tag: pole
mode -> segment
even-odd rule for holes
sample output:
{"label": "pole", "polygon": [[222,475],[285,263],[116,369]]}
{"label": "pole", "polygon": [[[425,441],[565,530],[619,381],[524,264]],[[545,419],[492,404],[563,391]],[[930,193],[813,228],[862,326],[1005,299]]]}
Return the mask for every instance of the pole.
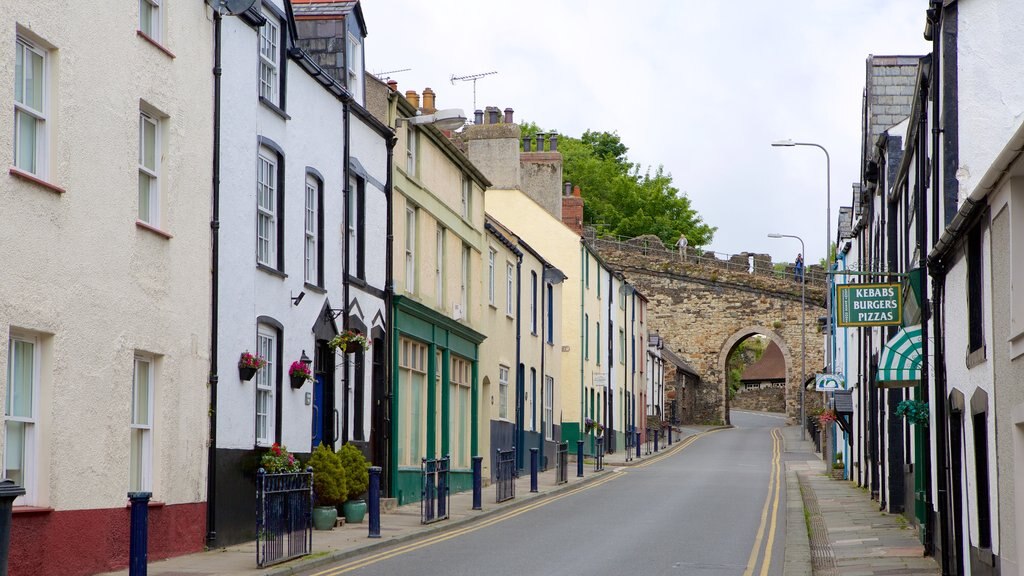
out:
{"label": "pole", "polygon": [[380,480],[382,468],[378,466],[371,466],[369,469],[369,478],[368,509],[369,515],[368,538],[380,538]]}
{"label": "pole", "polygon": [[[805,296],[806,274],[801,274],[801,281],[801,375],[799,400],[800,402],[800,419],[801,441],[806,441],[805,401],[806,375],[806,319]],[[803,240],[798,238],[801,244],[801,253],[806,254]]]}

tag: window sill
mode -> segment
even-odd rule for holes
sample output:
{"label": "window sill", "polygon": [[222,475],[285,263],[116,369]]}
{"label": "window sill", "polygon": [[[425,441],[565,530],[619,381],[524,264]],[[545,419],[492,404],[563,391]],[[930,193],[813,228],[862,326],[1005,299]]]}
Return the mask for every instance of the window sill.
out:
{"label": "window sill", "polygon": [[169,239],[173,238],[173,235],[157,227],[151,225],[141,220],[136,220],[136,226],[141,229],[146,230],[164,238]]}
{"label": "window sill", "polygon": [[54,512],[54,508],[50,507],[26,506],[12,506],[12,514],[15,515],[44,514],[48,514]]}
{"label": "window sill", "polygon": [[261,263],[257,263],[256,268],[266,273],[277,277],[281,279],[285,279],[289,276],[282,271],[271,267]]}
{"label": "window sill", "polygon": [[290,116],[281,108],[263,96],[259,96],[260,103],[285,120],[290,120]]}
{"label": "window sill", "polygon": [[489,303],[489,307],[492,309],[496,311],[499,308],[493,303]]}
{"label": "window sill", "polygon": [[141,30],[137,30],[137,35],[162,52],[171,59],[175,58],[174,54],[155,39],[150,36]]}
{"label": "window sill", "polygon": [[347,278],[349,284],[362,288],[367,287],[367,282],[363,279],[356,276],[349,275]]}
{"label": "window sill", "polygon": [[967,368],[971,369],[984,363],[986,359],[986,346],[982,346],[975,350],[971,351],[967,354],[966,363]]}
{"label": "window sill", "polygon": [[323,295],[327,293],[326,289],[320,286],[306,282],[304,282],[304,288],[312,292]]}
{"label": "window sill", "polygon": [[12,167],[8,170],[10,175],[29,182],[53,192],[63,194],[67,191],[60,187],[50,183],[30,173],[15,167]]}

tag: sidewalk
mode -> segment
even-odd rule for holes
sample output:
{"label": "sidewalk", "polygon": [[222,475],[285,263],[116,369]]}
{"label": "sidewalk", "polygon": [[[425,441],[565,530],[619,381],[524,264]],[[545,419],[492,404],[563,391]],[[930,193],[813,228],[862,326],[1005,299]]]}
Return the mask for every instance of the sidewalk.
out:
{"label": "sidewalk", "polygon": [[[606,456],[603,472],[594,472],[593,460],[585,459],[583,479],[576,476],[575,450],[571,450],[567,484],[557,485],[554,467],[538,474],[538,493],[530,493],[530,476],[528,471],[516,480],[514,500],[495,503],[496,490],[493,484],[483,488],[482,511],[472,511],[472,491],[451,494],[450,518],[426,526],[420,523],[420,502],[404,505],[381,515],[381,539],[368,539],[368,519],[359,524],[350,524],[328,531],[313,531],[312,555],[262,569],[256,566],[256,543],[251,542],[149,563],[147,571],[149,576],[221,575],[225,576],[290,575],[329,565],[342,560],[455,529],[568,490],[574,489],[612,474],[616,468],[648,462],[674,452],[683,447],[682,441],[686,438],[718,427],[694,426],[683,428],[671,447],[664,447],[657,453],[636,458],[627,463],[623,449]],[[128,576],[128,569],[106,573],[102,576]]]}
{"label": "sidewalk", "polygon": [[815,452],[811,440],[801,441],[799,426],[788,426],[782,429],[786,456],[787,519],[784,575],[789,576],[843,576],[901,575],[918,576],[941,574],[938,564],[932,557],[924,557],[917,529],[908,526],[903,516],[879,511],[877,502],[871,500],[869,494],[850,481],[833,480],[825,474],[825,464]]}

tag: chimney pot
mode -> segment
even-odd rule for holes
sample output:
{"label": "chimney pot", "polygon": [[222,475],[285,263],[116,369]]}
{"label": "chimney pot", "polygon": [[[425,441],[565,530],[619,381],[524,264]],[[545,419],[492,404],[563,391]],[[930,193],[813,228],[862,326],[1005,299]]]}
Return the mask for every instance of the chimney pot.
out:
{"label": "chimney pot", "polygon": [[542,133],[538,133],[536,136],[536,143],[537,151],[540,152],[544,151],[544,145],[545,135]]}
{"label": "chimney pot", "polygon": [[551,133],[549,136],[550,151],[557,151],[557,147],[558,135],[555,133]]}
{"label": "chimney pot", "polygon": [[581,191],[580,187],[577,185],[573,187],[573,196],[577,197],[581,197]]}
{"label": "chimney pot", "polygon": [[423,91],[423,108],[425,113],[430,114],[434,113],[436,111],[435,104],[435,93],[430,87],[426,87]]}
{"label": "chimney pot", "polygon": [[497,107],[489,106],[487,108],[488,124],[495,124],[499,123],[499,110]]}
{"label": "chimney pot", "polygon": [[514,111],[511,107],[504,109],[504,122],[508,124],[513,124],[513,117]]}
{"label": "chimney pot", "polygon": [[393,80],[390,80],[386,83],[390,90],[397,92],[398,90],[398,85],[397,81]]}
{"label": "chimney pot", "polygon": [[523,152],[530,152],[532,137],[528,135],[524,135],[522,138]]}
{"label": "chimney pot", "polygon": [[406,90],[405,96],[408,102],[413,105],[414,108],[419,109],[419,96],[415,90]]}
{"label": "chimney pot", "polygon": [[483,124],[483,116],[484,114],[482,110],[478,109],[474,111],[474,124],[479,125]]}
{"label": "chimney pot", "polygon": [[568,181],[564,183],[564,196],[568,196],[572,195],[572,183]]}

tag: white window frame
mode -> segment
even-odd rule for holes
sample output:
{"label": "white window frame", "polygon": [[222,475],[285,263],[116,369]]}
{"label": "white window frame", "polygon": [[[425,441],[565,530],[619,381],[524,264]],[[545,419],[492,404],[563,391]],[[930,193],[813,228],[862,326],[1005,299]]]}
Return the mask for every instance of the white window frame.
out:
{"label": "white window frame", "polygon": [[416,285],[416,234],[418,211],[416,207],[408,206],[406,212],[405,239],[405,288],[407,293],[415,293]]}
{"label": "white window frame", "polygon": [[[265,366],[258,371],[255,379],[256,383],[254,413],[254,422],[255,444],[262,447],[272,446],[276,435],[276,411],[275,396],[277,388],[278,369],[276,365],[278,341],[278,333],[274,328],[260,324],[257,329],[257,339],[256,346],[257,354],[263,357],[266,361]],[[261,399],[266,402],[261,413]]]}
{"label": "white window frame", "polygon": [[537,306],[538,284],[538,277],[535,271],[531,271],[531,282],[530,305],[530,318],[531,334],[536,336],[538,328],[537,323]]}
{"label": "white window frame", "polygon": [[317,285],[319,279],[318,270],[318,237],[319,181],[311,175],[307,175],[305,183],[304,237],[304,281],[310,284]]}
{"label": "white window frame", "polygon": [[280,184],[277,180],[278,174],[278,156],[269,150],[261,148],[258,154],[257,165],[256,191],[257,201],[256,245],[257,262],[276,269],[278,264],[277,252],[277,216],[278,188]]}
{"label": "white window frame", "polygon": [[[162,23],[161,0],[139,0],[140,17],[139,22],[139,30],[144,34],[153,40],[158,42],[162,41],[161,27]],[[149,19],[146,18],[146,11],[148,7]]]}
{"label": "white window frame", "polygon": [[[22,69],[21,86],[18,86],[17,71],[14,78],[15,88],[14,106],[15,110],[14,127],[14,166],[20,170],[45,178],[48,171],[48,109],[49,71],[48,51],[20,35],[16,36],[15,70]],[[26,89],[30,86],[31,78],[24,71],[33,68],[24,66],[25,58],[29,55],[39,56],[41,63],[40,67],[42,78],[39,84],[39,107],[25,101]],[[22,137],[22,116],[34,122],[33,148],[30,157],[26,158],[27,151],[20,146]],[[20,100],[18,96],[19,87],[22,95]],[[18,64],[19,52],[22,62]]]}
{"label": "white window frame", "polygon": [[[155,374],[153,357],[142,355],[136,355],[134,359],[131,404],[131,421],[130,425],[133,444],[135,435],[139,434],[140,454],[141,461],[135,462],[135,451],[130,449],[129,466],[129,491],[153,491],[153,433]],[[139,401],[140,376],[145,374],[146,398],[146,406],[140,408]],[[139,417],[142,411],[144,419]],[[135,481],[136,468],[138,477]]]}
{"label": "white window frame", "polygon": [[549,440],[553,440],[553,407],[554,385],[554,378],[550,375],[545,375],[544,380],[543,422],[545,439]]}
{"label": "white window frame", "polygon": [[460,301],[464,314],[468,319],[468,287],[470,279],[471,255],[471,249],[468,245],[463,244],[461,254],[461,267],[460,290]]}
{"label": "white window frame", "polygon": [[263,12],[266,22],[260,29],[259,40],[259,96],[276,106],[280,106],[280,72],[281,40],[281,23],[275,15]]}
{"label": "white window frame", "polygon": [[489,247],[488,274],[488,301],[491,306],[495,306],[495,293],[496,289],[495,280],[496,251],[493,247]]}
{"label": "white window frame", "polygon": [[472,193],[471,180],[465,174],[462,176],[461,197],[461,215],[464,219],[469,220],[471,219],[472,202]]}
{"label": "white window frame", "polygon": [[[28,505],[37,504],[36,480],[38,461],[38,429],[39,419],[41,344],[37,337],[15,334],[11,334],[8,350],[8,369],[5,402],[5,440],[3,457],[5,478],[9,469],[7,459],[11,456],[10,443],[13,436],[7,428],[12,423],[24,423],[24,432],[21,449],[21,463],[22,477],[18,481],[27,493],[15,499],[14,505]],[[12,395],[15,390],[13,383],[17,343],[32,346],[31,354],[32,358],[30,393],[31,395],[28,415],[11,415]]]}
{"label": "white window frame", "polygon": [[506,315],[513,318],[514,312],[513,302],[514,298],[514,272],[513,263],[506,261]]}
{"label": "white window frame", "polygon": [[444,304],[445,264],[444,260],[445,256],[445,250],[446,232],[444,227],[438,226],[436,232],[436,251],[435,274],[435,280],[436,304],[439,309],[444,309]]}
{"label": "white window frame", "polygon": [[417,137],[416,130],[406,122],[407,130],[406,138],[407,158],[406,171],[408,176],[415,178],[416,177],[417,153]]}
{"label": "white window frame", "polygon": [[530,381],[529,394],[535,395],[528,400],[529,416],[528,430],[535,432],[537,431],[537,400],[536,396],[537,386],[537,372],[535,368],[531,367],[530,370]]}
{"label": "white window frame", "polygon": [[346,51],[346,72],[348,76],[347,88],[349,92],[359,104],[363,105],[363,96],[362,81],[363,77],[362,54],[362,45],[358,38],[349,32],[348,37],[348,43]]}
{"label": "white window frame", "polygon": [[[138,207],[138,220],[156,227],[160,227],[160,161],[162,153],[161,130],[161,121],[155,114],[140,110],[139,117],[138,168],[139,172]],[[153,151],[147,150],[146,141],[146,129],[150,127],[153,131]],[[152,153],[152,166],[147,166],[147,155]]]}
{"label": "white window frame", "polygon": [[508,420],[508,398],[509,376],[509,367],[503,365],[499,365],[499,388],[498,392],[499,398],[499,411],[498,415],[499,419]]}

